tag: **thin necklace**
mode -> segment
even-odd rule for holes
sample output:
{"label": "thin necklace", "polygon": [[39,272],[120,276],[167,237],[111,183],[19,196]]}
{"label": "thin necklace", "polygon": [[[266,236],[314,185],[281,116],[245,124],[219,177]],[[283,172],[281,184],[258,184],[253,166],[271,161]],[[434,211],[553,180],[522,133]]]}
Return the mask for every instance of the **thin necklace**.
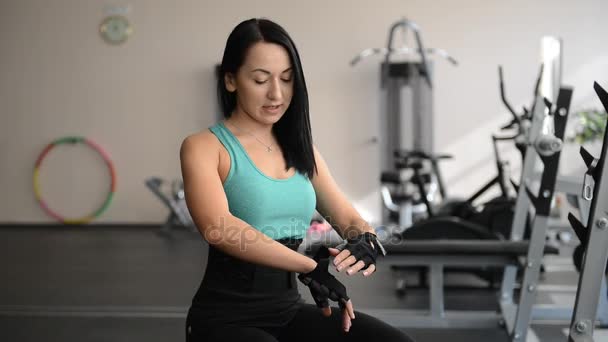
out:
{"label": "thin necklace", "polygon": [[267,145],[255,136],[255,135],[248,131],[240,128],[233,123],[226,121],[224,121],[234,127],[240,131],[242,131],[250,135],[255,139],[261,144],[266,147],[266,151],[268,152],[272,152],[273,150],[272,145]]}

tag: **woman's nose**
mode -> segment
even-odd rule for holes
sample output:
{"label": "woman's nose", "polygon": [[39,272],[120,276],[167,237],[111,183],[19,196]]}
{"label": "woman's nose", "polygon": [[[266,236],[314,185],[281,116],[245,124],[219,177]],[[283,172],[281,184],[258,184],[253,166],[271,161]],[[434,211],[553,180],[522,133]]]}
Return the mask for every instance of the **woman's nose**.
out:
{"label": "woman's nose", "polygon": [[278,80],[273,80],[270,84],[270,88],[268,92],[268,98],[274,100],[281,99],[282,97],[282,91],[281,86],[279,82],[281,82]]}

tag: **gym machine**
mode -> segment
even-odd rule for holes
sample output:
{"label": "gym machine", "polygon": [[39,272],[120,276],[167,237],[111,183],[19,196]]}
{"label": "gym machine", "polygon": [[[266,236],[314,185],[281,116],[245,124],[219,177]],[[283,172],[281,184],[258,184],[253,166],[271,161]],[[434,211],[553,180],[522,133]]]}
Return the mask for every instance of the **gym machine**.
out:
{"label": "gym machine", "polygon": [[[560,155],[559,151],[552,154],[538,153],[539,145],[535,143],[542,137],[541,131],[545,109],[544,102],[538,98],[533,115],[526,151],[523,174],[524,183],[519,187],[515,217],[513,221],[512,233],[508,241],[494,240],[436,240],[388,241],[384,244],[389,254],[383,261],[392,264],[429,267],[430,271],[430,310],[426,312],[408,312],[404,310],[370,310],[369,313],[398,327],[472,327],[495,326],[500,323],[504,324],[513,341],[524,341],[526,332],[532,316],[534,299],[543,253],[557,253],[556,249],[545,246],[545,232],[547,227],[548,215],[557,175],[557,168]],[[452,266],[461,267],[505,267],[499,302],[502,314],[491,312],[457,311],[446,311],[444,306],[443,281],[443,268]],[[563,138],[572,90],[567,88],[561,88],[553,116],[555,123],[555,138]],[[532,204],[535,213],[530,240],[522,240],[525,221]],[[525,270],[518,303],[514,299],[517,268]],[[539,178],[534,179],[538,174],[534,169],[539,155],[545,166]],[[541,185],[537,196],[530,189],[530,184],[535,181]]]}
{"label": "gym machine", "polygon": [[145,186],[170,210],[169,215],[160,230],[160,234],[168,234],[175,227],[183,227],[192,232],[197,230],[193,222],[185,201],[185,195],[182,181],[177,179],[172,181],[169,187],[169,183],[158,177],[151,177],[145,180]]}
{"label": "gym machine", "polygon": [[[435,55],[445,59],[453,65],[458,65],[457,61],[444,50],[433,48],[427,48],[423,45],[420,27],[413,21],[404,18],[395,22],[390,26],[386,48],[369,48],[362,51],[350,61],[351,66],[355,66],[363,60],[369,57],[379,55],[384,58],[380,66],[381,82],[382,108],[378,117],[379,131],[378,137],[374,138],[374,142],[379,143],[380,168],[384,171],[397,171],[393,161],[393,151],[400,150],[415,150],[433,154],[434,149],[433,118],[433,87],[432,62],[428,56]],[[424,212],[424,206],[414,202],[414,206],[405,208],[402,217],[406,218],[419,212]],[[406,45],[406,35],[411,31],[415,37],[416,47],[411,48]],[[399,31],[402,35],[404,43],[398,48],[395,43],[395,36]],[[382,222],[389,222],[389,212],[383,210]],[[411,57],[404,61],[394,61],[396,56]],[[437,180],[433,179],[430,184],[436,189]],[[388,189],[384,188],[382,196],[386,197],[385,193]]]}
{"label": "gym machine", "polygon": [[[606,163],[608,144],[608,135],[605,132],[600,158],[596,159],[581,146],[581,154],[587,167],[583,189],[585,198],[592,199],[590,213],[586,225],[570,214],[568,218],[573,228],[578,236],[585,251],[579,279],[575,305],[570,326],[568,342],[594,342],[593,333],[596,320],[602,320],[602,315],[606,315],[605,308],[603,313],[601,304],[608,294],[606,284],[606,261],[608,257],[608,170]],[[605,109],[608,110],[608,93],[599,84],[595,83],[594,88]]]}
{"label": "gym machine", "polygon": [[[446,197],[446,191],[443,183],[439,165],[439,160],[450,158],[446,155],[433,155],[418,151],[394,151],[397,169],[408,169],[413,171],[414,176],[407,180],[401,180],[399,173],[389,172],[383,172],[381,178],[384,206],[392,213],[401,212],[412,205],[410,198],[394,200],[393,194],[400,196],[398,191],[385,191],[386,183],[390,183],[396,186],[407,187],[408,183],[414,183],[418,191],[418,196],[426,208],[427,217],[444,216],[452,216],[486,226],[489,230],[499,233],[504,237],[510,228],[515,201],[512,195],[511,184],[517,190],[517,185],[509,177],[508,163],[501,158],[498,148],[498,142],[512,141],[524,160],[525,145],[531,118],[529,112],[534,110],[534,102],[529,110],[525,108],[522,114],[516,113],[506,98],[503,79],[502,67],[499,68],[500,93],[503,102],[513,117],[509,123],[502,126],[500,130],[516,130],[512,134],[492,135],[497,175],[485,184],[467,199],[455,199]],[[422,171],[424,163],[428,163],[432,173],[438,181],[439,191],[441,195],[441,202],[437,205],[430,200],[435,196],[427,191],[426,181],[423,177]],[[497,184],[500,188],[500,195],[480,206],[475,203],[478,198],[485,194]],[[546,154],[561,148],[561,141],[556,139],[544,138],[538,142],[546,147]],[[398,216],[398,221],[403,230],[411,226],[414,222],[405,210],[405,217]],[[543,74],[542,65],[534,89],[534,98],[538,98],[540,81]]]}

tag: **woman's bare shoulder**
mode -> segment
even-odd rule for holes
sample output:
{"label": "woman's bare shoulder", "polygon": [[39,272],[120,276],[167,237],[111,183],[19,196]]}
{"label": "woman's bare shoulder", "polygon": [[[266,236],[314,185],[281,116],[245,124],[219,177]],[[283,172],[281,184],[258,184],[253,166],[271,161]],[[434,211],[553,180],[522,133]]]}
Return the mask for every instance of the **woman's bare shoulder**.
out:
{"label": "woman's bare shoulder", "polygon": [[195,155],[207,159],[211,158],[216,159],[219,155],[221,147],[221,144],[215,135],[208,129],[190,135],[184,138],[180,150],[180,154],[182,157],[191,155]]}

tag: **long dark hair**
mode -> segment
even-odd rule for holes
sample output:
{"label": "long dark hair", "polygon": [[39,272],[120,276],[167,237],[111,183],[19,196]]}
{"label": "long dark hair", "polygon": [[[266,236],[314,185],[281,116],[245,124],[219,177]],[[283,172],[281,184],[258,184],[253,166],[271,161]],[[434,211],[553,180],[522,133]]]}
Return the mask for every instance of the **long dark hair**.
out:
{"label": "long dark hair", "polygon": [[316,169],[316,164],[313,151],[311,128],[310,124],[308,95],[302,67],[299,55],[294,43],[286,31],[279,25],[267,19],[254,19],[244,21],[237,25],[228,37],[218,75],[217,91],[219,102],[225,118],[229,118],[237,106],[236,92],[227,92],[224,77],[228,72],[235,75],[244,62],[248,49],[257,42],[266,42],[280,45],[287,51],[292,65],[293,83],[293,94],[290,105],[283,116],[273,127],[273,132],[282,150],[286,161],[287,169],[293,167],[299,172],[311,179]]}

